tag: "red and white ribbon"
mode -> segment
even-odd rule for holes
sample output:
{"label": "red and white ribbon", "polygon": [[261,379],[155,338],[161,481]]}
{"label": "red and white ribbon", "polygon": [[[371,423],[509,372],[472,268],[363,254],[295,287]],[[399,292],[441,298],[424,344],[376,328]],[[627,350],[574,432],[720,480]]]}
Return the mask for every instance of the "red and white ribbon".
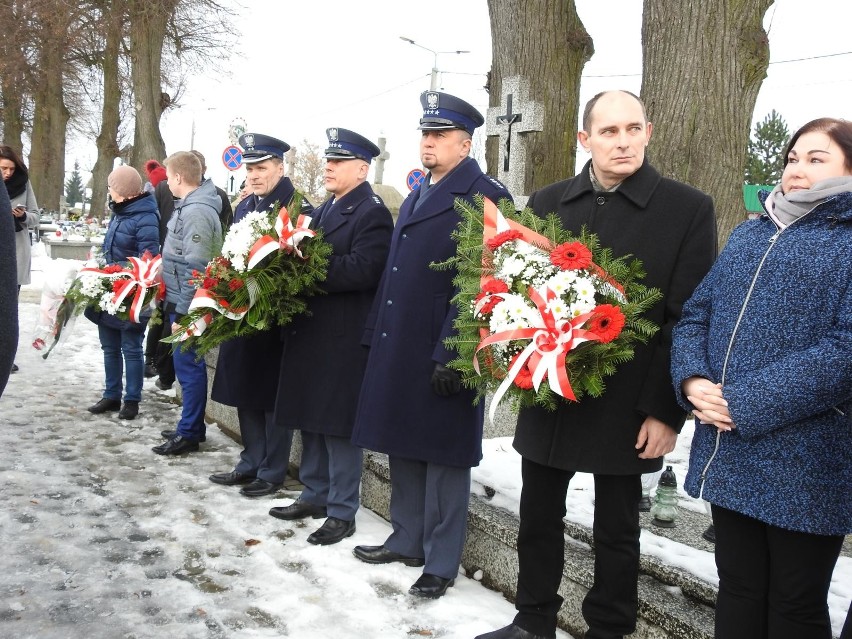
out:
{"label": "red and white ribbon", "polygon": [[481,340],[477,347],[473,361],[474,368],[479,374],[478,352],[489,345],[530,339],[530,343],[518,355],[493,397],[488,415],[493,422],[499,402],[526,364],[532,374],[532,383],[537,392],[545,376],[552,391],[569,400],[576,401],[576,397],[571,387],[566,368],[566,359],[568,352],[586,341],[600,340],[595,333],[580,328],[594,313],[589,312],[570,319],[556,320],[546,304],[558,296],[548,287],[543,298],[534,288],[529,287],[529,297],[536,305],[538,312],[532,326],[495,333]]}
{"label": "red and white ribbon", "polygon": [[[103,269],[88,267],[81,269],[80,273],[93,273],[112,282],[120,280],[127,281],[113,297],[113,302],[118,308],[129,295],[133,293],[128,309],[129,320],[139,323],[141,319],[141,315],[146,306],[154,308],[157,300],[162,298],[165,292],[161,276],[162,262],[161,255],[149,259],[134,257],[129,257],[130,267],[121,271],[113,272],[108,272]],[[148,290],[157,287],[157,292],[146,305],[145,300]]]}
{"label": "red and white ribbon", "polygon": [[282,206],[275,221],[274,227],[277,237],[266,235],[257,240],[249,251],[249,257],[247,265],[248,269],[254,268],[262,260],[276,250],[283,250],[289,253],[296,253],[300,258],[304,258],[298,246],[305,237],[314,237],[316,232],[308,228],[312,219],[309,215],[299,215],[295,227],[290,219],[289,212]]}

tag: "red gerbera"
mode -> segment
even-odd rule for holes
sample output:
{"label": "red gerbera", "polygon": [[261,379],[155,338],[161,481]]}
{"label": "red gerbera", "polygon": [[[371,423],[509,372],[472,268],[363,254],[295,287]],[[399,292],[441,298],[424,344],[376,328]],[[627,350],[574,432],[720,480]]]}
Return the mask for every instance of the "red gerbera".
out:
{"label": "red gerbera", "polygon": [[[533,389],[532,373],[529,369],[527,364],[525,363],[512,382],[518,387],[525,390]],[[509,369],[514,365],[519,355],[518,353],[512,358]]]}
{"label": "red gerbera", "polygon": [[497,234],[492,238],[486,242],[487,247],[492,251],[494,251],[505,243],[518,239],[522,239],[523,235],[520,231],[514,230],[509,230]]}
{"label": "red gerbera", "polygon": [[236,278],[229,281],[228,286],[231,291],[237,290],[243,287],[244,283],[241,279]]}
{"label": "red gerbera", "polygon": [[579,270],[588,267],[592,262],[592,253],[585,245],[580,242],[570,242],[561,244],[554,248],[550,255],[551,263],[563,270]]}
{"label": "red gerbera", "polygon": [[213,290],[217,286],[219,282],[217,279],[206,277],[203,282],[202,287],[208,290]]}
{"label": "red gerbera", "polygon": [[597,335],[600,339],[600,343],[607,343],[612,341],[620,335],[625,323],[625,317],[620,309],[616,306],[605,304],[596,307],[593,312],[593,315],[589,321],[588,330]]}

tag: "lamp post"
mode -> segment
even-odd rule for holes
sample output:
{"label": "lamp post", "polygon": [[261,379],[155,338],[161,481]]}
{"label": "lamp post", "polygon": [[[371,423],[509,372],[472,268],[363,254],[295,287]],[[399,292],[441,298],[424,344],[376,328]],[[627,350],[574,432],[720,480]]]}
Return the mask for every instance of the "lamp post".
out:
{"label": "lamp post", "polygon": [[409,38],[400,35],[400,39],[429,52],[433,54],[433,66],[431,70],[430,90],[434,91],[438,89],[438,75],[439,71],[437,67],[437,61],[438,55],[445,54],[461,54],[470,53],[470,51],[463,50],[445,51],[437,51],[420,44]]}

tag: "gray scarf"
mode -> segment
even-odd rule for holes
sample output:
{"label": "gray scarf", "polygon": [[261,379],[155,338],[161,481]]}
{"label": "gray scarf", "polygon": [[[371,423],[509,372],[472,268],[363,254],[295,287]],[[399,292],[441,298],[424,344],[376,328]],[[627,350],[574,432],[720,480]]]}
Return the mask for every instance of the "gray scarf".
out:
{"label": "gray scarf", "polygon": [[852,191],[852,176],[840,176],[823,180],[812,185],[810,189],[799,191],[795,191],[787,195],[783,194],[780,183],[772,191],[768,199],[771,204],[768,210],[770,216],[780,228],[784,228],[830,198],[839,194]]}

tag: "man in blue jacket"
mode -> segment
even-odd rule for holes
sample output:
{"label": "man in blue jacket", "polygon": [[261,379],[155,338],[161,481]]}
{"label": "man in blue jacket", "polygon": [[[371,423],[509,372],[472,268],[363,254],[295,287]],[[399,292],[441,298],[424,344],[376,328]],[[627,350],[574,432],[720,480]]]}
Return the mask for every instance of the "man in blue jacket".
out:
{"label": "man in blue jacket", "polygon": [[445,366],[457,355],[445,347],[443,340],[454,333],[453,322],[458,312],[453,303],[455,270],[436,271],[429,264],[446,260],[457,253],[451,234],[461,218],[454,208],[456,197],[472,201],[477,192],[496,202],[511,196],[501,183],[483,173],[476,161],[469,157],[474,130],[485,122],[481,114],[467,102],[446,93],[430,91],[421,94],[422,109],[420,154],[423,166],[430,171],[421,187],[411,193],[402,205],[392,240],[390,253],[368,323],[364,342],[371,346],[353,436],[354,445],[388,454],[392,489],[390,509],[393,532],[382,546],[356,546],[354,555],[367,563],[401,562],[411,566],[424,566],[424,572],[408,592],[416,596],[434,598],[442,596],[457,576],[465,538],[470,485],[470,468],[480,463],[484,404],[473,406],[474,392],[461,388],[459,374]]}
{"label": "man in blue jacket", "polygon": [[[178,321],[187,314],[196,289],[190,282],[194,270],[202,273],[221,245],[221,201],[211,180],[202,180],[201,164],[196,156],[190,152],[177,152],[165,160],[169,189],[176,198],[162,253],[163,263],[162,273],[166,288],[165,313],[171,322],[173,332],[179,328]],[[177,345],[173,355],[175,374],[181,385],[183,399],[182,414],[175,431],[170,432],[166,442],[151,449],[161,455],[177,455],[199,450],[199,442],[206,440],[206,425],[204,419],[207,397],[207,373],[205,359],[199,358],[193,348]]]}

